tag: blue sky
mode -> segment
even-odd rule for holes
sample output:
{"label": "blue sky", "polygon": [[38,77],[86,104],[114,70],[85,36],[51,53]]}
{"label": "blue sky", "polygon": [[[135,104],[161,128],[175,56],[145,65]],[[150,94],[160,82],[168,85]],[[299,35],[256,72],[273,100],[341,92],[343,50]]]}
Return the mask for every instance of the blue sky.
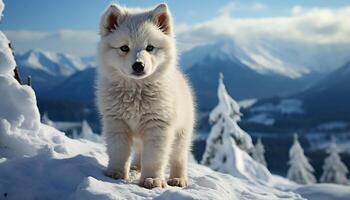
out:
{"label": "blue sky", "polygon": [[[116,2],[122,5],[136,7],[150,7],[162,1],[158,0],[121,0],[117,1],[105,0],[4,0],[6,5],[5,16],[0,29],[7,30],[22,30],[45,31],[55,31],[63,29],[86,30],[96,30],[98,26],[98,20],[101,13],[106,6],[111,2]],[[193,24],[209,20],[220,14],[220,12],[226,8],[231,10],[231,16],[241,18],[256,18],[263,17],[286,16],[290,15],[290,10],[293,6],[298,5],[305,7],[317,7],[340,8],[348,4],[348,0],[334,0],[330,1],[324,0],[305,0],[301,1],[291,0],[267,0],[263,1],[241,0],[212,0],[208,1],[194,0],[170,0],[165,2],[169,4],[177,24]]]}

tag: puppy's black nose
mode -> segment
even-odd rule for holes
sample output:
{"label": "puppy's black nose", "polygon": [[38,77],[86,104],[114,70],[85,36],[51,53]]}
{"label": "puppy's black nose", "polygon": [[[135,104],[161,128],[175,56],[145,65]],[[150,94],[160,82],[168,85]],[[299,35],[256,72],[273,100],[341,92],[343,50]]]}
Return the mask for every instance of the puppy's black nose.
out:
{"label": "puppy's black nose", "polygon": [[143,72],[144,70],[144,66],[142,62],[135,62],[132,66],[132,70],[133,68],[134,72],[138,73],[138,74]]}

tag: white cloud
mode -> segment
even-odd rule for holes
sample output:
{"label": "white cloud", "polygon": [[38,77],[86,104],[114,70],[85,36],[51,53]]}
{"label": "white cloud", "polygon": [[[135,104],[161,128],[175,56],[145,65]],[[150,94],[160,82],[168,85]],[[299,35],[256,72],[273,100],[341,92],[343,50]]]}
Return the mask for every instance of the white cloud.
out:
{"label": "white cloud", "polygon": [[311,71],[330,71],[350,60],[350,23],[346,20],[350,18],[350,7],[339,9],[333,9],[315,8],[304,10],[296,15],[281,17],[242,19],[230,17],[229,15],[221,15],[216,18],[209,21],[190,26],[184,31],[184,25],[178,36],[179,44],[183,50],[187,50],[196,46],[214,42],[223,38],[231,38],[244,54],[241,59],[247,64],[254,68],[262,70],[269,70],[281,73],[292,77],[296,77],[304,73]]}
{"label": "white cloud", "polygon": [[88,31],[65,30],[61,30],[57,32],[40,32],[23,30],[21,31],[4,31],[5,33],[13,44],[15,50],[20,51],[26,51],[30,49],[40,49],[52,51],[57,52],[63,52],[76,55],[82,56],[91,55],[95,54],[96,46],[98,39],[98,34],[94,32]]}
{"label": "white cloud", "polygon": [[304,10],[304,8],[302,6],[298,5],[294,6],[293,6],[291,10],[291,12],[293,15],[297,15],[301,14]]}
{"label": "white cloud", "polygon": [[249,3],[248,3],[244,1],[234,0],[235,1],[231,1],[224,6],[219,10],[219,14],[222,15],[230,15],[236,11],[245,12],[259,12],[263,11],[267,9],[267,6],[264,4],[259,2]]}
{"label": "white cloud", "polygon": [[222,15],[230,15],[232,11],[233,12],[237,7],[237,4],[233,1],[230,2],[220,9],[219,10],[219,14]]}
{"label": "white cloud", "polygon": [[265,4],[259,3],[255,3],[252,5],[252,9],[255,11],[262,11],[268,8],[267,7]]}

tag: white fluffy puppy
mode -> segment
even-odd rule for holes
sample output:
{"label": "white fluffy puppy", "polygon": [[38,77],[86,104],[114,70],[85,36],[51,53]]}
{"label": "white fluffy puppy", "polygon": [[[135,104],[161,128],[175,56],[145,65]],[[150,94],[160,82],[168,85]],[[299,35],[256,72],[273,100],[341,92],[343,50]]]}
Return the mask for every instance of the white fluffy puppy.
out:
{"label": "white fluffy puppy", "polygon": [[150,10],[138,10],[124,8],[112,3],[101,17],[100,30],[101,39],[99,43],[98,52],[97,103],[102,116],[103,132],[107,145],[107,150],[109,157],[109,163],[105,175],[115,178],[128,179],[131,157],[132,146],[136,147],[135,150],[137,166],[141,171],[140,185],[147,188],[162,187],[167,186],[164,175],[166,165],[170,160],[170,176],[167,182],[169,185],[182,187],[187,185],[187,162],[191,144],[194,122],[194,104],[190,86],[177,65],[177,57],[171,16],[166,4],[161,4]]}

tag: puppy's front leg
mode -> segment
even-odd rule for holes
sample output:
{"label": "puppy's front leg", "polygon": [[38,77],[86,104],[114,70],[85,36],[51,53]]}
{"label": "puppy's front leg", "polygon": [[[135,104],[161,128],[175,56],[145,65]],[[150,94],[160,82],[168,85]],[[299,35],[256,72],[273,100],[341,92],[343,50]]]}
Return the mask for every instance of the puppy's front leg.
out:
{"label": "puppy's front leg", "polygon": [[164,177],[165,169],[169,154],[169,150],[171,141],[173,136],[172,129],[168,127],[153,126],[153,127],[146,129],[143,134],[143,149],[141,157],[141,174],[140,185],[146,188],[151,189],[155,187],[166,187],[166,182]]}
{"label": "puppy's front leg", "polygon": [[123,121],[119,120],[105,120],[104,127],[104,134],[107,146],[107,152],[109,157],[109,161],[107,169],[105,172],[105,175],[116,179],[129,179],[130,156],[131,152],[132,138],[128,127]]}

